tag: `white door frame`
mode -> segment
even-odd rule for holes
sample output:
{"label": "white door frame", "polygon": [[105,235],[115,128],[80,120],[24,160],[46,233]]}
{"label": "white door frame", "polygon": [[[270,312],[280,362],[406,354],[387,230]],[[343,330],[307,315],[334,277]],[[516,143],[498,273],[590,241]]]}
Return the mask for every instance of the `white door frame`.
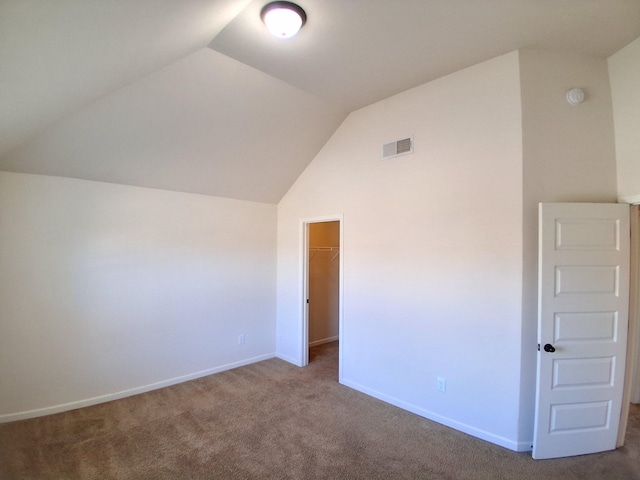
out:
{"label": "white door frame", "polygon": [[309,291],[309,224],[338,221],[340,226],[339,232],[340,252],[338,256],[339,268],[339,309],[338,313],[339,319],[339,381],[342,382],[342,374],[343,370],[342,365],[344,340],[343,333],[343,306],[344,248],[344,218],[343,214],[330,215],[300,219],[300,283],[301,287],[300,291],[299,300],[301,307],[301,322],[302,326],[301,330],[302,338],[300,339],[301,351],[301,366],[307,366],[309,362],[309,311],[307,302]]}
{"label": "white door frame", "polygon": [[631,347],[629,353],[631,361],[631,368],[629,374],[631,378],[630,385],[631,390],[630,393],[631,400],[635,403],[640,403],[640,204],[635,204],[631,206],[631,215],[632,237],[631,252],[634,263],[632,263],[632,281],[636,281],[632,286],[631,294],[632,296],[632,304],[634,309],[633,318],[630,318],[630,323],[634,329],[629,331],[635,340]]}
{"label": "white door frame", "polygon": [[617,447],[623,447],[627,428],[631,401],[638,402],[640,386],[640,334],[640,206],[631,204],[630,211],[631,241],[630,250],[631,261],[630,276],[629,316],[628,331],[627,358],[623,396],[623,400],[619,433],[618,431]]}

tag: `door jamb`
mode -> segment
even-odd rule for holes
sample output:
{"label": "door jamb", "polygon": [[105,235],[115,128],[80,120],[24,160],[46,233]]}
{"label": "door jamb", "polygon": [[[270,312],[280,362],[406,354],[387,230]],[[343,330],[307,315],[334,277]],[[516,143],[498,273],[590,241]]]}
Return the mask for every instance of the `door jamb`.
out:
{"label": "door jamb", "polygon": [[309,328],[309,320],[308,315],[309,311],[307,302],[309,291],[309,224],[335,221],[339,222],[339,231],[340,253],[338,256],[339,268],[339,284],[338,301],[339,307],[338,311],[339,323],[339,382],[342,382],[342,375],[343,347],[344,343],[343,338],[343,288],[344,266],[344,218],[343,214],[330,215],[300,219],[300,271],[301,287],[300,292],[301,320],[302,326],[301,331],[302,337],[300,342],[301,346],[301,367],[307,366],[309,362],[309,340],[308,336]]}
{"label": "door jamb", "polygon": [[630,245],[630,258],[631,262],[630,273],[629,310],[626,367],[622,402],[623,400],[617,443],[618,448],[623,446],[627,429],[632,393],[639,387],[637,378],[640,373],[638,366],[640,359],[640,262],[640,206],[631,204],[630,209],[631,240]]}

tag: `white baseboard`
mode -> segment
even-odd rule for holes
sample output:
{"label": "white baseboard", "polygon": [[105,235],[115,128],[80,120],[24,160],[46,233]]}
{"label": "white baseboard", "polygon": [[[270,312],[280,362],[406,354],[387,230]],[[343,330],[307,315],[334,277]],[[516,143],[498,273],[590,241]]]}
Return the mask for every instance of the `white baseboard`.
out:
{"label": "white baseboard", "polygon": [[279,353],[275,353],[275,357],[285,361],[299,367],[303,367],[299,360],[289,356]]}
{"label": "white baseboard", "polygon": [[[295,358],[288,355],[276,352],[275,357],[283,360],[296,366],[301,367],[303,366],[300,361],[300,359]],[[309,347],[311,347],[331,342],[336,341],[340,338],[336,335],[335,337],[331,337],[324,339],[315,341],[309,343]]]}
{"label": "white baseboard", "polygon": [[85,399],[38,409],[0,415],[0,423],[4,423],[38,417],[62,412],[99,404],[170,386],[247,365],[275,357],[274,353],[254,357],[181,376],[154,383],[117,392]]}
{"label": "white baseboard", "polygon": [[327,338],[323,339],[314,341],[313,342],[309,342],[309,347],[312,347],[339,340],[339,336],[334,336]]}
{"label": "white baseboard", "polygon": [[367,387],[347,379],[343,379],[339,382],[344,385],[383,401],[441,424],[475,437],[517,452],[531,451],[531,446],[532,442],[518,442],[509,439],[448,418],[414,405],[371,389]]}

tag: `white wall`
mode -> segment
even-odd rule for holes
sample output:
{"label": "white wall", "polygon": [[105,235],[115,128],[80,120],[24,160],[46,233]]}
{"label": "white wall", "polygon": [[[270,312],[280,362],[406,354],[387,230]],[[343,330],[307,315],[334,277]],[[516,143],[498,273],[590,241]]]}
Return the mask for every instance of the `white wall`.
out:
{"label": "white wall", "polygon": [[[608,59],[609,72],[612,92],[615,132],[616,156],[618,171],[618,196],[621,201],[640,205],[640,94],[638,86],[640,85],[640,37]],[[635,403],[640,403],[640,324],[636,331],[636,352],[635,359],[628,359],[629,362],[635,362],[635,370],[636,374],[631,385],[631,400]],[[635,300],[640,304],[640,299]]]}
{"label": "white wall", "polygon": [[[345,384],[477,436],[514,449],[529,448],[518,443],[521,343],[522,269],[522,154],[520,94],[518,54],[514,52],[424,85],[352,113],[278,205],[278,284],[277,343],[278,355],[300,365],[302,356],[301,219],[344,213],[344,240],[341,253],[344,263],[344,290],[341,381]],[[380,160],[383,143],[414,134],[416,153],[392,160]],[[435,380],[438,376],[447,378],[447,393],[437,392]]]}
{"label": "white wall", "polygon": [[[538,202],[616,202],[616,170],[611,99],[606,60],[544,51],[522,50],[520,55],[522,106],[523,154],[523,268],[523,333],[522,384],[520,426],[520,441],[532,440],[533,435],[535,392],[537,331],[537,268]],[[566,91],[573,87],[582,87],[586,94],[585,102],[577,106],[571,106],[565,99]]]}
{"label": "white wall", "polygon": [[609,58],[608,63],[612,94],[615,129],[615,139],[617,163],[618,196],[623,201],[635,203],[640,203],[640,78],[640,37]]}
{"label": "white wall", "polygon": [[[272,205],[79,180],[0,172],[0,421],[12,420],[108,400],[272,356],[275,350],[276,206]],[[246,343],[238,346],[238,334],[246,334]]]}

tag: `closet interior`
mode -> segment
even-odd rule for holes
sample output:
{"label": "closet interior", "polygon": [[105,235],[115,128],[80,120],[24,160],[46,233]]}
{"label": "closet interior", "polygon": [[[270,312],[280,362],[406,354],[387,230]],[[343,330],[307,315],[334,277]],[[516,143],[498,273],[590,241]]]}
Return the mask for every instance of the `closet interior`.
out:
{"label": "closet interior", "polygon": [[308,337],[310,347],[338,340],[339,336],[339,284],[340,264],[339,260],[340,250],[340,222],[336,221],[309,223],[309,250],[308,254],[309,264],[309,322]]}

